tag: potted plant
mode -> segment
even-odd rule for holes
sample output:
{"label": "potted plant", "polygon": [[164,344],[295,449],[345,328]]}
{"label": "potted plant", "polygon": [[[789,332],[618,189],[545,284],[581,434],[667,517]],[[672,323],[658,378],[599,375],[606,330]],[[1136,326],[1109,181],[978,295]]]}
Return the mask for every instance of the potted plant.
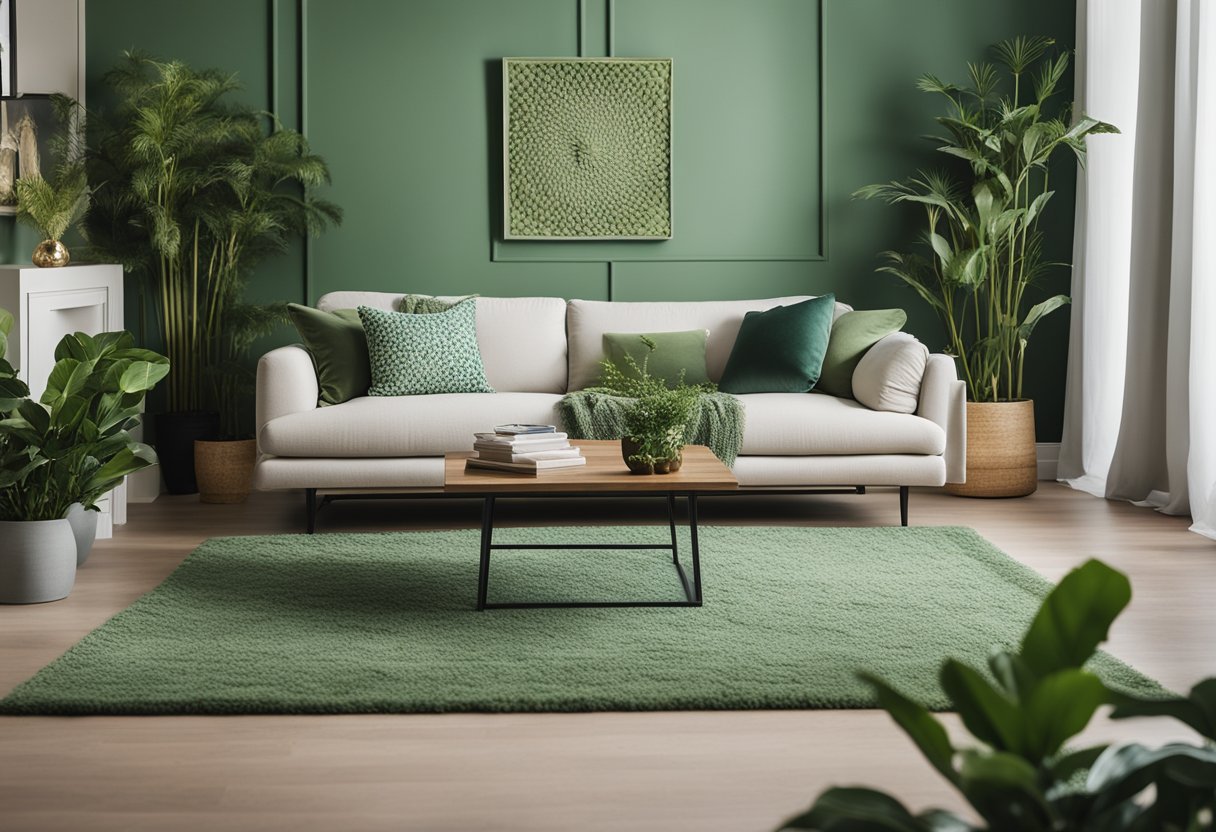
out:
{"label": "potted plant", "polygon": [[31,258],[34,265],[41,267],[61,267],[70,264],[70,254],[61,239],[83,214],[89,192],[86,168],[81,143],[83,125],[78,105],[73,99],[57,95],[51,99],[62,130],[50,143],[51,156],[56,160],[50,178],[43,178],[37,171],[16,180],[14,187],[17,203],[17,219],[37,229],[44,239],[36,247]]}
{"label": "potted plant", "polygon": [[622,455],[629,469],[636,474],[668,474],[679,470],[682,464],[682,454],[689,423],[701,394],[715,390],[713,385],[690,386],[683,382],[683,372],[675,385],[669,388],[664,380],[649,375],[649,356],[656,348],[655,341],[642,334],[641,339],[648,350],[640,365],[629,353],[624,356],[625,369],[607,360],[601,362],[602,373],[599,386],[593,390],[632,399],[624,413],[624,434],[622,438]]}
{"label": "potted plant", "polygon": [[161,62],[129,54],[105,79],[121,98],[114,112],[93,120],[96,139],[89,153],[90,178],[96,185],[83,226],[94,251],[123,263],[141,284],[141,322],[145,314],[144,297],[150,301],[161,342],[175,369],[167,384],[167,410],[155,417],[156,439],[168,491],[181,494],[200,490],[195,475],[196,439],[242,439],[245,444],[231,448],[208,444],[200,450],[201,459],[219,459],[219,466],[204,465],[208,472],[230,468],[222,460],[233,459],[243,471],[252,471],[252,440],[244,438],[250,373],[244,358],[253,341],[283,318],[280,310],[247,306],[241,300],[256,263],[283,250],[301,233],[315,234],[340,221],[341,213],[333,204],[310,197],[306,189],[329,182],[328,167],[299,133],[281,127],[262,112],[230,103],[229,97],[239,86],[234,76],[194,70],[179,62]]}
{"label": "potted plant", "polygon": [[940,152],[966,163],[963,177],[944,171],[923,171],[908,179],[861,188],[854,196],[921,205],[926,215],[925,254],[886,252],[883,271],[901,279],[939,314],[948,335],[947,351],[955,355],[968,389],[967,481],[946,487],[953,494],[981,497],[1024,496],[1037,488],[1033,402],[1023,398],[1023,367],[1028,342],[1039,320],[1069,302],[1062,294],[1032,304],[1028,291],[1052,265],[1043,260],[1040,222],[1051,198],[1049,162],[1061,151],[1070,150],[1083,162],[1089,135],[1117,132],[1114,126],[1082,115],[1069,124],[1070,103],[1053,103],[1070,62],[1069,53],[1050,54],[1054,41],[1044,37],[1016,37],[993,47],[996,63],[969,64],[969,84],[958,86],[929,75],[920,78],[919,89],[946,98],[948,113],[936,118],[947,134],[935,138]]}
{"label": "potted plant", "polygon": [[137,423],[146,392],[169,372],[165,357],[136,347],[129,332],[66,335],[55,348],[56,363],[49,376],[46,390],[39,401],[29,398],[29,390],[3,356],[13,317],[0,309],[0,439],[0,536],[6,543],[0,551],[0,603],[33,603],[64,598],[73,587],[76,565],[86,557],[90,539],[78,541],[68,516],[73,504],[95,510],[96,499],[119,484],[125,476],[157,462],[153,449],[134,440],[129,432]]}
{"label": "potted plant", "polygon": [[[786,821],[781,830],[925,832],[1022,832],[1133,832],[1137,830],[1212,830],[1216,799],[1216,678],[1202,681],[1185,697],[1161,695],[1143,697],[1110,688],[1085,667],[1132,596],[1126,576],[1097,561],[1090,561],[1068,574],[1045,600],[1016,652],[1002,650],[992,654],[985,673],[950,658],[941,666],[940,681],[975,743],[958,747],[943,725],[926,709],[880,679],[863,673],[879,702],[930,763],[965,798],[978,822],[938,808],[914,814],[893,796],[865,787],[836,787],[822,793],[808,812]],[[1115,705],[1111,718],[1172,716],[1206,739],[1203,744],[1173,743],[1154,749],[1135,743],[1103,744],[1079,748],[1070,745],[1101,706]]]}

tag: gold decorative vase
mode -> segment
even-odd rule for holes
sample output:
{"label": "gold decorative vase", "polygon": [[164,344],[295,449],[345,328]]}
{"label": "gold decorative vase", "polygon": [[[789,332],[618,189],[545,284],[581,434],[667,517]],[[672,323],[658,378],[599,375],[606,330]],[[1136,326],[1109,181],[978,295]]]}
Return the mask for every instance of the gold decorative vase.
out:
{"label": "gold decorative vase", "polygon": [[43,268],[63,267],[70,263],[70,255],[68,250],[60,241],[47,239],[37,245],[32,254],[32,261],[34,265]]}
{"label": "gold decorative vase", "polygon": [[252,480],[256,457],[256,443],[254,439],[242,440],[194,440],[195,469],[201,503],[231,504],[244,502],[252,490]]}
{"label": "gold decorative vase", "polygon": [[622,438],[622,456],[630,471],[635,474],[646,475],[675,473],[682,467],[682,453],[678,453],[674,459],[659,461],[652,464],[631,460],[630,457],[634,456],[640,449],[640,445],[631,438]]}
{"label": "gold decorative vase", "polygon": [[952,495],[987,498],[1019,497],[1031,494],[1037,490],[1037,462],[1035,440],[1034,408],[1032,399],[1007,402],[967,402],[966,483],[948,483],[944,489]]}

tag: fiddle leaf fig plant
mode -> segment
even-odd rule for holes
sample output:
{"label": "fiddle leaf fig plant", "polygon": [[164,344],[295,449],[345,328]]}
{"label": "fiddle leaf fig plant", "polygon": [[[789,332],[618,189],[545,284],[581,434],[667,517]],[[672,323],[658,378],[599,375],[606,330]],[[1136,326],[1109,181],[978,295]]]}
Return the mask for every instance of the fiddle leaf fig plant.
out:
{"label": "fiddle leaf fig plant", "polygon": [[971,400],[989,402],[1022,399],[1025,354],[1030,337],[1042,318],[1070,302],[1066,295],[1054,295],[1032,305],[1030,289],[1042,281],[1052,264],[1044,260],[1040,223],[1054,194],[1050,179],[1050,162],[1061,152],[1071,151],[1083,164],[1089,135],[1120,132],[1113,125],[1083,115],[1070,120],[1071,103],[1055,103],[1071,58],[1067,51],[1052,54],[1052,38],[1019,36],[993,46],[994,61],[968,64],[969,81],[961,86],[927,74],[918,81],[919,90],[945,98],[946,113],[935,119],[945,134],[932,137],[940,153],[966,163],[966,174],[958,177],[945,170],[923,171],[906,179],[866,186],[855,192],[854,197],[920,206],[926,217],[920,252],[884,252],[885,264],[878,270],[895,276],[913,289],[941,318],[947,334],[947,350],[957,358]]}
{"label": "fiddle leaf fig plant", "polygon": [[[879,703],[914,742],[928,762],[961,794],[981,821],[977,823],[943,809],[914,813],[891,795],[865,787],[834,787],[821,794],[809,811],[787,821],[781,828],[843,832],[1118,832],[1138,830],[1212,831],[1216,822],[1216,678],[1199,683],[1188,696],[1143,696],[1112,688],[1084,667],[1132,596],[1127,576],[1093,559],[1067,575],[1047,597],[1016,651],[996,651],[983,672],[951,658],[944,663],[938,679],[976,743],[956,747],[938,718],[876,676],[860,674],[874,690]],[[1183,722],[1208,740],[1200,745],[1174,743],[1155,749],[1132,743],[1075,748],[1069,745],[1103,705],[1115,704],[1111,717],[1170,716]]]}
{"label": "fiddle leaf fig plant", "polygon": [[[0,354],[0,520],[49,520],[62,518],[74,502],[95,509],[97,500],[120,483],[124,477],[157,462],[155,452],[148,445],[135,441],[130,432],[138,423],[145,394],[170,372],[167,358],[157,353],[136,347],[129,332],[109,332],[94,336],[79,332],[65,336],[56,347],[54,365],[40,400],[29,399],[29,390]],[[11,314],[0,311],[0,328],[6,337],[12,322]]]}

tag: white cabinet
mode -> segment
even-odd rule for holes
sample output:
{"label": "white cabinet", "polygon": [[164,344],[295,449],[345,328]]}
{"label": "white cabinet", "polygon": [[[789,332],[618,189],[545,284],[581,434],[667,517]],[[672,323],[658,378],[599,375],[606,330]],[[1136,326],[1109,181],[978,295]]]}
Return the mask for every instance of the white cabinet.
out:
{"label": "white cabinet", "polygon": [[4,50],[0,55],[3,66],[0,70],[0,83],[5,97],[61,93],[83,101],[84,0],[0,0],[0,43]]}
{"label": "white cabinet", "polygon": [[[54,347],[64,335],[79,331],[92,334],[123,329],[123,269],[117,265],[78,265],[59,268],[42,269],[29,265],[0,265],[0,306],[14,315],[14,325],[8,340],[8,359],[28,385],[34,398],[41,396],[54,362]],[[98,525],[98,538],[112,537],[112,525],[126,523],[126,483],[97,504],[102,511]]]}

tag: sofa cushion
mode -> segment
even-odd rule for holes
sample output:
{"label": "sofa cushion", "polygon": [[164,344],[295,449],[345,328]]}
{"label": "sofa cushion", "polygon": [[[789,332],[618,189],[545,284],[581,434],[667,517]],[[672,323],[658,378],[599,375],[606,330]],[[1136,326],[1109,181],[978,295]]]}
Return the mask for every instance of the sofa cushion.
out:
{"label": "sofa cushion", "polygon": [[466,300],[445,311],[428,314],[412,314],[387,311],[365,306],[358,307],[366,334],[373,382],[367,393],[371,396],[426,395],[444,393],[495,393],[486,379],[475,328],[476,307],[472,300]]}
{"label": "sofa cushion", "polygon": [[[566,302],[560,298],[542,297],[504,298],[476,297],[476,332],[487,380],[495,390],[513,392],[561,393],[566,391]],[[340,291],[326,294],[319,299],[317,307],[326,311],[363,306],[396,311],[403,295],[399,293]],[[443,297],[448,301],[458,301],[461,297]]]}
{"label": "sofa cushion", "polygon": [[908,333],[895,332],[882,339],[867,351],[858,363],[852,379],[853,398],[870,409],[902,413],[915,413],[919,403],[921,385],[929,355],[928,348]]}
{"label": "sofa cushion", "polygon": [[945,433],[936,423],[915,415],[870,410],[856,401],[818,393],[764,393],[737,396],[745,408],[745,428],[741,455],[849,455],[872,454],[941,454],[945,446]]}
{"label": "sofa cushion", "polygon": [[[637,374],[625,359],[631,357],[639,370],[644,369],[649,377],[661,379],[671,388],[680,381],[689,386],[705,384],[709,381],[705,361],[707,330],[699,329],[679,332],[637,333],[604,333],[603,340],[605,359],[613,364],[628,378],[639,378]],[[653,343],[654,349],[650,349],[644,338]]]}
{"label": "sofa cushion", "polygon": [[[762,311],[781,305],[786,306],[808,300],[811,296],[793,296],[776,298],[749,300],[679,302],[630,302],[571,300],[568,305],[566,326],[569,352],[569,390],[581,390],[596,383],[600,374],[599,362],[603,357],[603,334],[609,332],[641,332],[704,329],[709,331],[706,348],[706,370],[711,381],[719,381],[745,315],[748,311]],[[833,313],[837,317],[852,308],[837,302]]]}
{"label": "sofa cushion", "polygon": [[362,397],[340,404],[282,416],[267,423],[258,436],[260,450],[271,455],[289,457],[394,457],[440,455],[448,451],[471,450],[474,432],[490,430],[496,425],[511,422],[556,424],[559,395],[539,393],[459,393],[392,397]]}
{"label": "sofa cushion", "polygon": [[899,330],[906,322],[906,313],[901,309],[852,311],[839,317],[833,324],[817,390],[831,395],[852,397],[852,379],[856,366],[866,351],[884,337]]}
{"label": "sofa cushion", "polygon": [[764,311],[754,311],[746,314],[722,375],[720,389],[724,392],[734,394],[761,392],[805,393],[814,388],[819,377],[832,325],[834,295],[830,294],[809,300]]}
{"label": "sofa cushion", "polygon": [[312,359],[320,389],[319,406],[336,404],[367,394],[371,381],[370,361],[365,332],[357,311],[353,309],[339,309],[328,312],[289,302],[287,311]]}

